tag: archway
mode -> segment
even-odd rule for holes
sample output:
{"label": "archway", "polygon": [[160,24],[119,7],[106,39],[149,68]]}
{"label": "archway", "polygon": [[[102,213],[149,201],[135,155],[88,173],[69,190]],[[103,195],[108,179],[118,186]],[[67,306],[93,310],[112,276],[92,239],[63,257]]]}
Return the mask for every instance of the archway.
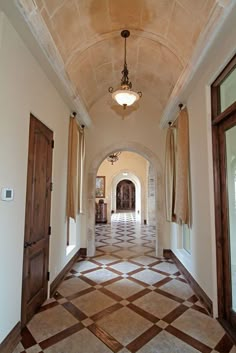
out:
{"label": "archway", "polygon": [[88,211],[87,220],[87,252],[88,256],[93,256],[96,250],[95,247],[95,226],[94,222],[95,216],[95,182],[98,169],[103,160],[110,154],[117,151],[128,151],[136,153],[147,159],[153,168],[153,183],[155,190],[155,205],[156,215],[155,219],[156,235],[156,253],[162,252],[162,248],[159,244],[159,238],[163,238],[164,228],[164,210],[163,206],[164,198],[163,171],[159,160],[157,156],[150,150],[144,146],[138,143],[133,142],[129,142],[125,143],[117,143],[112,145],[101,151],[94,157],[89,169],[87,177],[88,177],[88,203],[87,207]]}

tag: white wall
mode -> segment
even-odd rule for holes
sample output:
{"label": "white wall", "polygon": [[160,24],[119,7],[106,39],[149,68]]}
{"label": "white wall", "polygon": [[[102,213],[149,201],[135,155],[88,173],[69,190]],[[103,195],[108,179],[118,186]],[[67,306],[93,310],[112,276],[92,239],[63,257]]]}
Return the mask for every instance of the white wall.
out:
{"label": "white wall", "polygon": [[187,104],[189,114],[190,156],[191,180],[192,202],[192,217],[193,223],[191,231],[191,256],[183,251],[178,251],[178,226],[172,225],[171,243],[172,249],[203,289],[213,301],[214,309],[214,314],[217,315],[216,272],[215,226],[214,215],[214,198],[213,175],[211,123],[210,86],[222,69],[233,55],[236,47],[236,9],[234,9],[212,46],[208,54],[192,82],[191,89],[183,99]]}
{"label": "white wall", "polygon": [[22,270],[25,212],[26,187],[28,148],[29,120],[31,111],[39,119],[54,131],[55,147],[53,154],[53,177],[54,189],[52,195],[51,222],[52,230],[50,245],[50,265],[51,279],[52,281],[79,247],[79,240],[73,252],[66,256],[66,221],[65,216],[66,196],[67,157],[69,110],[43,72],[3,13],[1,13],[0,18],[0,189],[5,186],[14,188],[15,197],[13,202],[0,201],[0,235],[1,239],[0,256],[0,281],[1,285],[0,298],[0,343],[20,320],[21,314],[21,304]]}

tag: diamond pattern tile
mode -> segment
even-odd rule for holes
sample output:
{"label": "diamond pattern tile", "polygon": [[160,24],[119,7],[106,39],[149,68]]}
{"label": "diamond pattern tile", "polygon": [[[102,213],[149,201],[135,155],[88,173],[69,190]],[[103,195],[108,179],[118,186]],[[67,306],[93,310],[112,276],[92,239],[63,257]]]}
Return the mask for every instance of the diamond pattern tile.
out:
{"label": "diamond pattern tile", "polygon": [[155,283],[159,282],[159,281],[164,279],[165,277],[164,275],[160,274],[149,269],[144,269],[144,270],[137,273],[131,276],[134,278],[145,283],[150,284],[148,285],[152,285]]}
{"label": "diamond pattern tile", "polygon": [[102,319],[102,320],[98,321],[98,325],[102,327],[104,330],[110,334],[125,346],[127,345],[149,328],[153,325],[146,319],[145,319],[128,308],[124,307],[124,308],[120,309],[109,316]]}
{"label": "diamond pattern tile", "polygon": [[155,228],[137,224],[133,213],[122,213],[113,215],[111,225],[96,225],[96,255],[92,258],[80,259],[74,265],[72,270],[58,288],[57,295],[47,301],[22,332],[22,340],[13,353],[129,353],[232,353],[236,352],[235,347],[216,320],[207,315],[202,304],[194,294],[188,283],[180,281],[184,277],[173,262],[162,257],[156,257],[155,246]]}

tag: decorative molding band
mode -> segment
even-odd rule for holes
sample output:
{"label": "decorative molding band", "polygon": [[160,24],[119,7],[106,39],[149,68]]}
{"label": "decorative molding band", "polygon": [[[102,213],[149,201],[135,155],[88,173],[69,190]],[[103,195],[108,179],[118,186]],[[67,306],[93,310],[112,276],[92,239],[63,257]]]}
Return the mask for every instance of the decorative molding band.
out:
{"label": "decorative molding band", "polygon": [[68,272],[70,271],[74,264],[77,260],[79,256],[83,257],[87,257],[86,256],[87,249],[85,248],[80,248],[71,259],[65,266],[52,282],[50,285],[50,297],[52,297],[55,293],[57,289],[60,284],[64,279]]}
{"label": "decorative molding band", "polygon": [[12,353],[15,348],[21,340],[21,324],[19,321],[14,328],[11,331],[0,345],[0,353]]}
{"label": "decorative molding band", "polygon": [[213,316],[213,306],[212,301],[200,286],[177,257],[170,249],[163,249],[163,255],[165,258],[169,258],[173,260],[180,271],[184,276],[193,290],[196,295],[205,306],[211,316]]}

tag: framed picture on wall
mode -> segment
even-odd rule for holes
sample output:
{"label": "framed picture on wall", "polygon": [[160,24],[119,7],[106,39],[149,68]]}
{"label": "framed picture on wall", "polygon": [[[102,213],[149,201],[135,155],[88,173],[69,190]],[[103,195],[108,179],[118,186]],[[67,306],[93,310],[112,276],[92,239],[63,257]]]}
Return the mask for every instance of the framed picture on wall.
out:
{"label": "framed picture on wall", "polygon": [[104,198],[105,196],[105,176],[97,176],[96,179],[96,198]]}

